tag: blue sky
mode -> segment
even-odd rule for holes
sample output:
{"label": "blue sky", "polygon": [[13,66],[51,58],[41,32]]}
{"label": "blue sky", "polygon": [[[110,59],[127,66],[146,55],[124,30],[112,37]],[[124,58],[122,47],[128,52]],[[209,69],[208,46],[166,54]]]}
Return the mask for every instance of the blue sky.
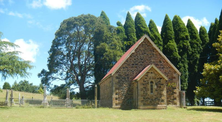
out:
{"label": "blue sky", "polygon": [[165,14],[168,14],[171,19],[172,19],[174,15],[179,15],[183,20],[186,24],[187,19],[190,18],[198,29],[201,25],[205,26],[208,31],[211,22],[214,22],[215,18],[218,18],[222,7],[222,0],[153,0],[92,0],[25,0],[0,0],[0,32],[4,33],[1,40],[13,42],[21,47],[16,49],[17,50],[22,52],[21,57],[25,60],[30,60],[35,67],[31,71],[30,69],[31,74],[29,78],[9,78],[5,80],[0,80],[0,87],[2,87],[4,82],[7,81],[12,85],[14,81],[27,80],[35,85],[40,85],[40,79],[36,76],[43,68],[47,69],[47,64],[48,52],[51,46],[52,41],[54,38],[54,34],[59,27],[61,22],[65,19],[83,14],[92,14],[98,17],[103,9],[109,18],[112,25],[116,26],[116,22],[120,20],[123,24],[128,10],[134,18],[136,12],[140,12],[143,16],[148,24],[150,19],[153,19],[160,30],[164,19]]}

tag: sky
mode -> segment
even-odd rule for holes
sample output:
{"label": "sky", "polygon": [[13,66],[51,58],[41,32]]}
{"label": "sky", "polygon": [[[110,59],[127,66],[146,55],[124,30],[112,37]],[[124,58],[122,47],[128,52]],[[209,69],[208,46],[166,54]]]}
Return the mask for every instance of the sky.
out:
{"label": "sky", "polygon": [[32,74],[27,78],[19,78],[21,77],[8,78],[5,80],[0,80],[0,89],[6,81],[12,85],[16,81],[27,80],[35,85],[39,85],[42,80],[36,76],[43,69],[47,69],[47,58],[49,57],[48,52],[50,49],[53,38],[54,40],[56,30],[58,30],[61,22],[65,19],[72,17],[76,17],[82,14],[90,14],[94,15],[98,17],[103,10],[106,13],[110,20],[111,25],[116,26],[116,22],[119,21],[124,24],[127,12],[129,11],[134,19],[137,12],[140,12],[146,21],[147,25],[149,23],[150,19],[154,20],[160,32],[165,15],[168,14],[172,21],[174,15],[179,15],[183,20],[186,25],[188,19],[190,18],[195,25],[198,30],[200,26],[204,26],[208,30],[211,22],[214,22],[215,18],[219,18],[219,15],[222,8],[222,0],[0,0],[0,30],[3,34],[1,40],[5,41],[9,41],[15,43],[21,47],[14,49],[21,52],[19,56],[25,60],[29,60],[34,67],[34,68],[28,71]]}

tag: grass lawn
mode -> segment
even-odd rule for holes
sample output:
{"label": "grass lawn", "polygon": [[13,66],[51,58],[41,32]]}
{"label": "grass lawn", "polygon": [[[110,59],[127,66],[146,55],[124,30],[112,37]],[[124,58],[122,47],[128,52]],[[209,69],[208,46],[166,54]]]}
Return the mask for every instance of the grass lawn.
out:
{"label": "grass lawn", "polygon": [[104,108],[92,109],[67,109],[49,108],[15,107],[0,107],[0,122],[69,122],[73,121],[78,122],[88,122],[86,121],[95,122],[117,122],[115,121],[122,122],[144,122],[142,121],[151,122],[160,122],[164,121],[169,122],[188,122],[192,121],[197,122],[201,121],[202,122],[217,122],[222,121],[222,107],[188,107],[188,109],[173,108],[169,107],[168,109],[164,110],[124,110]]}

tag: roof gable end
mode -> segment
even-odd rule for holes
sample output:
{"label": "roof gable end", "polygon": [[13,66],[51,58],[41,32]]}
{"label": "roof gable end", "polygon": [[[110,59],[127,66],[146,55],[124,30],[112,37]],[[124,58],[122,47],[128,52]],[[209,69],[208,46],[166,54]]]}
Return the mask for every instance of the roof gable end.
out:
{"label": "roof gable end", "polygon": [[160,50],[154,43],[147,35],[145,35],[139,39],[127,52],[123,55],[111,69],[103,78],[101,81],[101,82],[107,78],[111,75],[113,75],[120,67],[130,56],[137,48],[143,41],[147,39],[151,44],[158,52],[170,65],[180,76],[182,74],[179,71],[169,60]]}
{"label": "roof gable end", "polygon": [[134,81],[139,81],[149,70],[153,68],[154,69],[166,80],[168,80],[168,79],[158,68],[154,65],[149,65],[141,71],[133,80]]}

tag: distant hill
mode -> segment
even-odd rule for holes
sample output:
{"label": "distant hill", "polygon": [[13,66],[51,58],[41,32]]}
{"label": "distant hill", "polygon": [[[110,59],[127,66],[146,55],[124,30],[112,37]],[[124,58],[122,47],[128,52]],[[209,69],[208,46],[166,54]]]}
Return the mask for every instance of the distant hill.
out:
{"label": "distant hill", "polygon": [[[20,92],[20,99],[23,95],[25,99],[32,99],[33,96],[33,99],[43,99],[43,94],[36,93],[32,93],[17,91],[13,91],[13,93],[14,99],[18,99],[19,95]],[[0,101],[4,101],[6,96],[6,90],[3,89],[2,91],[4,92],[0,92]],[[53,96],[50,95],[47,95],[47,99],[50,100],[51,100],[51,96],[53,99],[60,99],[56,96],[51,95]],[[11,93],[11,92],[9,89],[9,97]]]}

